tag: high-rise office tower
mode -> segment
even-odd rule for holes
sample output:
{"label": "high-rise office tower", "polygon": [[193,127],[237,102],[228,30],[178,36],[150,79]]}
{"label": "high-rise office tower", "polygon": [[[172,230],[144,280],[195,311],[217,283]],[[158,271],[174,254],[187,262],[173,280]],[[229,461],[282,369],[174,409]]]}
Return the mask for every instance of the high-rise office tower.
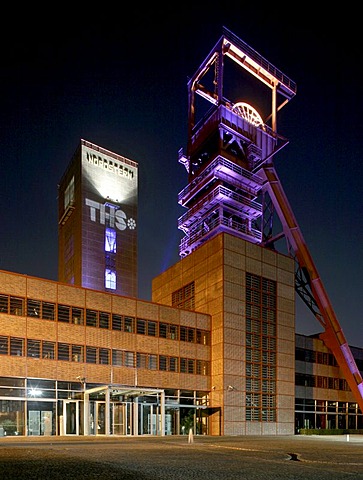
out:
{"label": "high-rise office tower", "polygon": [[59,281],[101,291],[105,291],[133,297],[137,297],[137,231],[138,163],[82,139],[58,187],[58,242],[59,246],[58,259],[58,273]]}

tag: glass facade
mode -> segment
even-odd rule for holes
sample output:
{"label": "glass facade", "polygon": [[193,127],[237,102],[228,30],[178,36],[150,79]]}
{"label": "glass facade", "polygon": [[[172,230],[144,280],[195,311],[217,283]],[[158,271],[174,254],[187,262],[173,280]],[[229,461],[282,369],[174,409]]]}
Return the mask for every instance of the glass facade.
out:
{"label": "glass facade", "polygon": [[[198,434],[207,433],[208,418],[204,413],[208,405],[208,396],[206,392],[171,390],[165,392],[161,390],[131,388],[123,386],[108,386],[97,384],[86,384],[81,380],[74,382],[56,381],[52,380],[0,377],[0,436],[97,435],[168,435],[187,434],[190,428]],[[160,430],[164,424],[164,431]]]}

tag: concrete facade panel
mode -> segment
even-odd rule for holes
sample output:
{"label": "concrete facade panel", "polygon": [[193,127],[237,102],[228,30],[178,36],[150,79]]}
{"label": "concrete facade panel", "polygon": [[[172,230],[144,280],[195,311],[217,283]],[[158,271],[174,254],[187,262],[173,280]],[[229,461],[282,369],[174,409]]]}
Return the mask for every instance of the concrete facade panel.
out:
{"label": "concrete facade panel", "polygon": [[242,319],[245,313],[244,304],[245,303],[240,300],[234,299],[230,297],[225,296],[224,299],[224,309],[225,315],[233,314],[236,315],[239,315]]}
{"label": "concrete facade panel", "polygon": [[139,318],[151,320],[158,320],[159,316],[159,309],[158,305],[149,302],[137,301],[136,304],[136,316]]}
{"label": "concrete facade panel", "polygon": [[283,284],[278,283],[278,296],[279,298],[283,298],[292,301],[290,302],[294,302],[295,298],[295,288],[291,286],[291,282],[289,285]]}
{"label": "concrete facade panel", "polygon": [[277,267],[278,261],[278,254],[274,251],[265,248],[263,249],[262,250],[262,260],[263,264],[265,264],[270,265],[274,267]]}
{"label": "concrete facade panel", "polygon": [[27,277],[24,275],[14,274],[10,272],[0,271],[0,280],[1,290],[3,294],[13,295],[15,291],[17,296],[26,296],[27,288]]}
{"label": "concrete facade panel", "polygon": [[238,269],[244,271],[245,269],[246,261],[246,257],[243,255],[230,250],[225,250],[224,253],[224,265],[227,266],[231,266]]}
{"label": "concrete facade panel", "polygon": [[[42,339],[44,338],[48,340],[53,340],[53,341],[57,340],[57,334],[59,335],[59,331],[57,332],[57,326],[55,322],[35,319],[31,321],[28,321],[26,325],[26,330],[18,331],[18,335],[22,337],[26,337],[36,339]],[[67,328],[67,334],[69,339],[69,331]],[[82,333],[83,340],[84,338],[84,330]]]}
{"label": "concrete facade panel", "polygon": [[[225,328],[233,329],[239,331],[244,332],[245,328],[245,322],[244,311],[242,315],[240,314],[236,314],[228,312],[225,316],[224,320],[224,324]],[[243,335],[243,339],[240,340],[242,341],[241,345],[245,345],[245,335]]]}
{"label": "concrete facade panel", "polygon": [[57,286],[52,282],[47,281],[33,278],[29,277],[27,284],[27,296],[34,299],[37,299],[51,302],[55,302],[57,298]]}
{"label": "concrete facade panel", "polygon": [[277,273],[276,268],[274,265],[268,264],[262,264],[261,273],[262,276],[267,279],[276,281],[277,277]]}
{"label": "concrete facade panel", "polygon": [[226,279],[224,283],[224,288],[225,296],[239,300],[244,303],[245,295],[245,288],[244,284],[242,287],[241,283],[237,284],[230,281]]}
{"label": "concrete facade panel", "polygon": [[137,300],[128,297],[112,296],[112,308],[113,312],[120,313],[124,315],[132,316],[136,316],[136,314]]}
{"label": "concrete facade panel", "polygon": [[295,303],[293,299],[289,300],[283,297],[278,297],[278,309],[279,311],[283,311],[292,314],[294,314],[295,310]]}
{"label": "concrete facade panel", "polygon": [[246,258],[246,271],[253,274],[260,276],[262,275],[262,268],[261,263],[257,260],[253,258]]}
{"label": "concrete facade panel", "polygon": [[257,260],[259,264],[261,263],[262,259],[262,253],[263,249],[261,247],[254,244],[253,243],[245,242],[245,246],[246,256],[248,260],[253,259]]}
{"label": "concrete facade panel", "polygon": [[241,285],[241,278],[244,274],[244,271],[241,270],[236,267],[235,267],[227,265],[224,267],[224,280],[238,285]]}
{"label": "concrete facade panel", "polygon": [[106,294],[107,293],[93,291],[91,290],[87,290],[86,293],[86,308],[99,310],[107,312],[111,312],[111,296]]}
{"label": "concrete facade panel", "polygon": [[66,305],[72,305],[85,307],[86,292],[84,289],[75,287],[70,285],[58,284],[57,287],[58,296],[57,301],[58,303]]}

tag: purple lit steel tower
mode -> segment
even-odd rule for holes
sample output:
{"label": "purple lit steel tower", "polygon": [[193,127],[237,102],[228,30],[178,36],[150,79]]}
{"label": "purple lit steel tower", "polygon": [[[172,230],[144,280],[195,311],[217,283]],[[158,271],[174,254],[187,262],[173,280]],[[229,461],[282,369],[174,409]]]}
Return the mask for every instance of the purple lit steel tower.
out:
{"label": "purple lit steel tower", "polygon": [[[340,326],[273,165],[273,157],[289,142],[277,133],[277,113],[296,95],[296,84],[253,49],[230,31],[224,27],[223,35],[188,82],[188,136],[187,151],[179,150],[179,161],[188,170],[188,185],[179,193],[178,202],[188,210],[178,219],[178,228],[184,232],[179,249],[180,256],[185,257],[203,243],[223,231],[268,248],[275,249],[280,240],[285,236],[288,253],[296,259],[295,289],[324,328],[321,337],[329,349],[333,352],[360,407],[363,412],[363,381]],[[280,223],[274,222],[277,216]]]}

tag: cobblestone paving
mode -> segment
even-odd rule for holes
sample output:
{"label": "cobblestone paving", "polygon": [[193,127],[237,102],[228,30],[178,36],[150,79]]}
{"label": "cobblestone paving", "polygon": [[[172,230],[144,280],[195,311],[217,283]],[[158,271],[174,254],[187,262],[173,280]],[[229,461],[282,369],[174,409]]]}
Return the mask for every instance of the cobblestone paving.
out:
{"label": "cobblestone paving", "polygon": [[363,436],[351,436],[321,437],[317,436],[249,437],[217,437],[201,436],[189,438],[188,436],[166,437],[63,437],[6,438],[0,440],[0,480],[46,480],[83,480],[106,479],[138,480],[241,479],[325,480],[346,479],[363,480]]}

